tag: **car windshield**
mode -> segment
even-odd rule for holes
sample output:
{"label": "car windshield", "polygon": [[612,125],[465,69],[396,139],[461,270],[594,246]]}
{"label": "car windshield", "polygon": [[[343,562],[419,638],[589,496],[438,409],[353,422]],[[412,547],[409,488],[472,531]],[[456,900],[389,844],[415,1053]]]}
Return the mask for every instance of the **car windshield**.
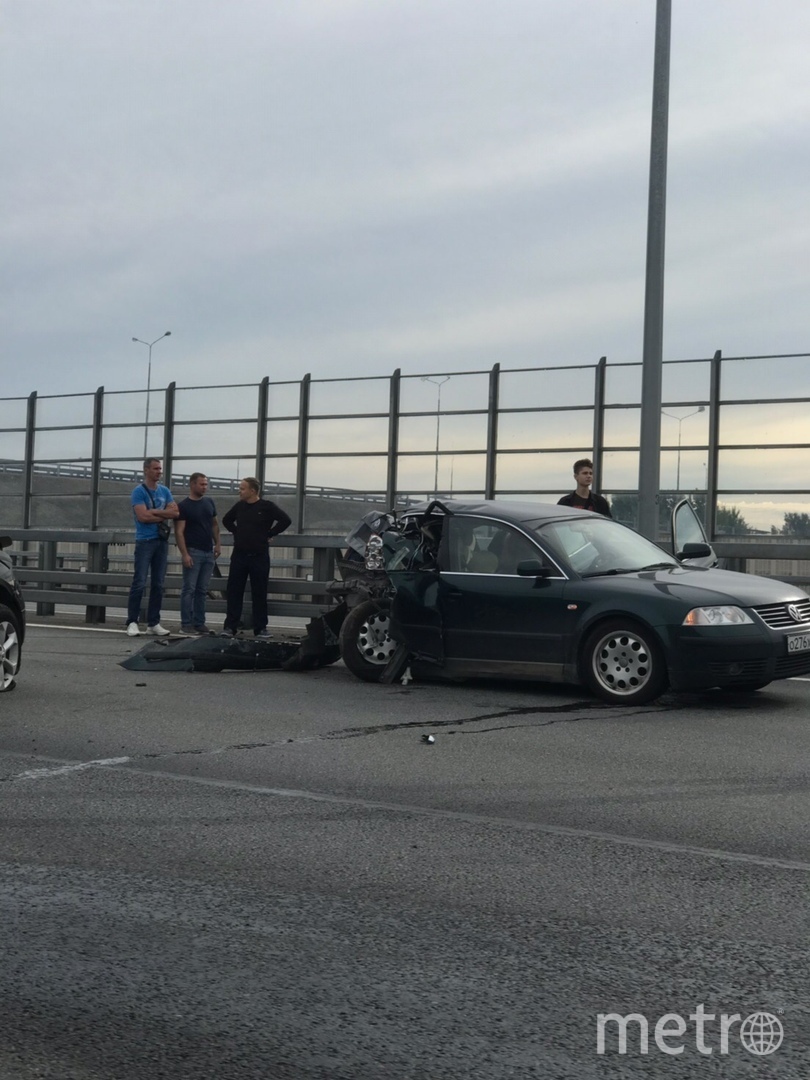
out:
{"label": "car windshield", "polygon": [[569,564],[576,573],[584,577],[625,573],[648,569],[678,567],[678,562],[645,537],[614,521],[596,514],[560,521],[526,523],[552,552]]}

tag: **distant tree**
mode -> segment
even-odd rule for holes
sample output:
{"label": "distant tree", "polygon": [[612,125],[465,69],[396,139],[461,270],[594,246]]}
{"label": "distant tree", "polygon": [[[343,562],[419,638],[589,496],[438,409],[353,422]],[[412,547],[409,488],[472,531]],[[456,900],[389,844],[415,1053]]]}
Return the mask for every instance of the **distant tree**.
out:
{"label": "distant tree", "polygon": [[738,508],[733,506],[718,506],[716,516],[716,532],[721,535],[741,535],[749,533],[751,530]]}
{"label": "distant tree", "polygon": [[784,523],[781,530],[781,535],[803,537],[810,537],[810,514],[804,513],[787,512],[784,516]]}
{"label": "distant tree", "polygon": [[[612,516],[617,520],[624,524],[634,528],[638,528],[638,518],[639,498],[637,493],[613,495],[610,500]],[[659,535],[663,538],[669,538],[671,531],[671,515],[674,508],[681,500],[682,496],[675,494],[661,494],[659,500]],[[706,512],[706,497],[704,493],[693,492],[689,497],[698,517],[705,528]],[[743,521],[744,528],[740,531],[747,531],[747,527]]]}
{"label": "distant tree", "polygon": [[628,526],[635,528],[638,522],[638,494],[618,494],[610,498],[610,507],[613,518]]}

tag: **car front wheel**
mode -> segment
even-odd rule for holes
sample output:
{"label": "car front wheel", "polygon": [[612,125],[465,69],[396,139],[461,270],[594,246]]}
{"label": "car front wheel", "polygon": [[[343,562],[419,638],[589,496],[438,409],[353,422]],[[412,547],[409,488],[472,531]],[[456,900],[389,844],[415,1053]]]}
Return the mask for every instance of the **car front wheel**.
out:
{"label": "car front wheel", "polygon": [[581,658],[581,672],[586,685],[599,697],[613,705],[637,705],[646,703],[658,697],[668,686],[668,678],[661,648],[652,631],[626,620],[614,620],[596,628],[585,641]]}
{"label": "car front wheel", "polygon": [[21,651],[20,640],[20,627],[17,617],[11,609],[4,605],[0,605],[0,692],[9,692],[15,688],[15,677],[19,668]]}
{"label": "car front wheel", "polygon": [[389,610],[387,605],[374,601],[365,601],[351,610],[342,624],[339,640],[341,656],[347,668],[360,679],[371,682],[378,682],[385,667],[396,649],[396,642],[389,636]]}

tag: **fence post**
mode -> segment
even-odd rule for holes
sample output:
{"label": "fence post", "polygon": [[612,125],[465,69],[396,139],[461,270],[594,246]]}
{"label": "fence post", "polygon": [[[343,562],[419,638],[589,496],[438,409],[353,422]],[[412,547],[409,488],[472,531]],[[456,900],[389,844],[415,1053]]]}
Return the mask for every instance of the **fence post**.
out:
{"label": "fence post", "polygon": [[496,363],[491,370],[489,376],[488,399],[487,432],[484,497],[489,500],[494,498],[496,481],[498,433],[499,405],[499,388],[500,364]]}
{"label": "fence post", "polygon": [[604,493],[603,482],[603,468],[604,446],[606,367],[607,361],[606,356],[601,356],[595,370],[594,401],[593,434],[593,453],[594,469],[598,490]]}
{"label": "fence post", "polygon": [[256,470],[255,475],[262,491],[266,474],[267,432],[269,389],[269,377],[265,376],[259,384],[258,397],[256,456]]}
{"label": "fence post", "polygon": [[297,533],[303,533],[305,525],[305,508],[307,477],[308,432],[310,400],[311,374],[307,373],[301,380],[300,392],[298,445],[297,469],[296,516],[295,527]]}
{"label": "fence post", "polygon": [[36,420],[37,392],[33,391],[28,397],[27,407],[23,476],[23,528],[31,528],[31,510],[33,466]]}
{"label": "fence post", "polygon": [[397,483],[400,403],[401,385],[401,369],[397,368],[393,373],[390,380],[387,470],[386,493],[386,509],[391,509],[395,506],[397,497]]}
{"label": "fence post", "polygon": [[175,398],[176,382],[171,382],[167,388],[165,394],[164,435],[163,470],[164,477],[162,482],[167,486],[171,487],[173,464],[174,430],[175,410]]}
{"label": "fence post", "polygon": [[717,497],[719,454],[718,446],[719,436],[719,418],[721,383],[722,351],[717,349],[712,359],[710,370],[709,429],[709,442],[707,458],[707,493],[706,516],[706,531],[710,541],[716,537]]}
{"label": "fence post", "polygon": [[91,498],[90,527],[92,531],[99,527],[99,496],[103,413],[104,386],[97,388],[94,399],[91,458]]}

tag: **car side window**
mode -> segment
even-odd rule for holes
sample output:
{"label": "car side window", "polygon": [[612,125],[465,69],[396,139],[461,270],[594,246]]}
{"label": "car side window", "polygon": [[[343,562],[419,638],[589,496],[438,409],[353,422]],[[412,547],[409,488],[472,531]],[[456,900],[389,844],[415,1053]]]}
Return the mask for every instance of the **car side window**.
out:
{"label": "car side window", "polygon": [[451,516],[447,521],[445,528],[447,539],[443,560],[446,564],[446,569],[451,572],[462,573],[491,574],[497,571],[498,558],[489,548],[494,529],[493,523],[476,518]]}
{"label": "car side window", "polygon": [[545,562],[540,551],[524,536],[515,530],[503,526],[491,541],[490,548],[498,557],[497,573],[504,575],[516,575],[518,563],[529,560]]}

